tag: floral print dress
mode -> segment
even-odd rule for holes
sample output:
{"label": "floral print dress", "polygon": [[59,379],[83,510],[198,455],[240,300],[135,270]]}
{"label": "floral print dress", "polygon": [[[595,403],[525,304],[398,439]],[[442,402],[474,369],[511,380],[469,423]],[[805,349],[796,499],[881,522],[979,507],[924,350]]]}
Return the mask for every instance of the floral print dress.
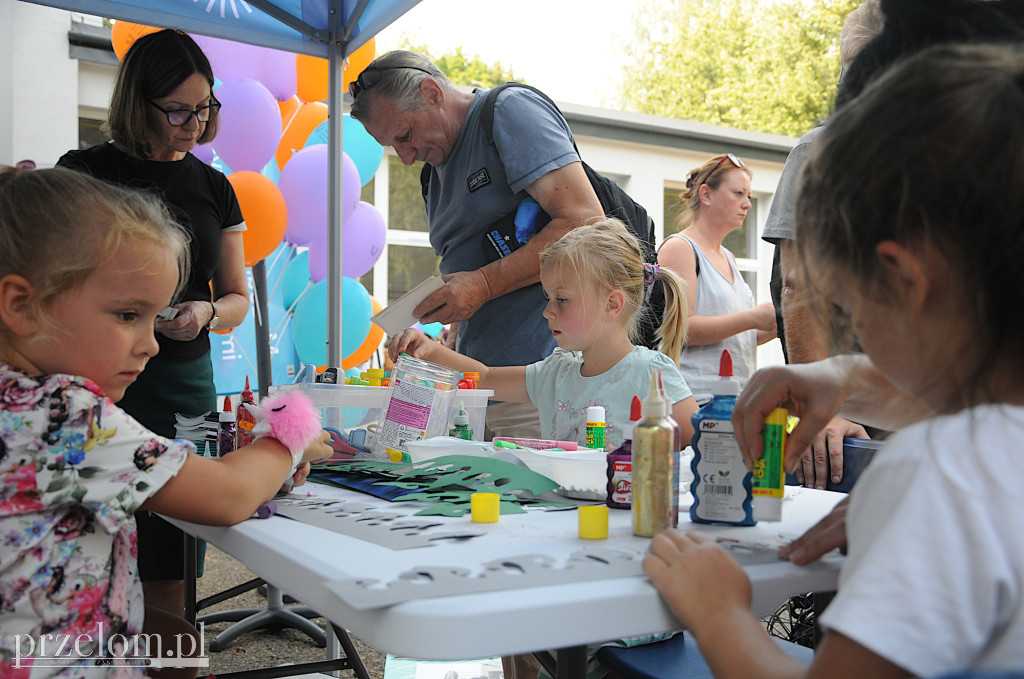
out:
{"label": "floral print dress", "polygon": [[[48,676],[143,676],[142,668],[108,667],[106,673],[80,660],[83,655],[98,657],[123,654],[119,644],[141,632],[144,611],[141,586],[136,571],[137,551],[134,512],[180,470],[194,446],[186,441],[166,439],[151,433],[116,406],[90,379],[65,375],[30,376],[0,363],[0,675],[41,677]],[[27,655],[32,638],[36,655],[54,655],[63,637],[69,639],[62,652],[76,663],[62,667],[49,663],[29,669],[15,669],[14,654]],[[40,639],[48,641],[40,654]]]}

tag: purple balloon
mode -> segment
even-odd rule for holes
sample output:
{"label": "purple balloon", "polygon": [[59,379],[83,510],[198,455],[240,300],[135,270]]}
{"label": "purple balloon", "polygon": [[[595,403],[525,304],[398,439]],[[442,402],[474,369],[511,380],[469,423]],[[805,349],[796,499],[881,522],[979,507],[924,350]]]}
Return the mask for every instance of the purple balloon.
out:
{"label": "purple balloon", "polygon": [[245,77],[223,83],[215,92],[215,96],[221,104],[219,133],[213,142],[214,148],[225,164],[234,171],[249,171],[260,172],[274,155],[280,142],[282,123],[279,106],[271,93],[259,82]]}
{"label": "purple balloon", "polygon": [[328,270],[327,258],[328,245],[326,236],[315,239],[308,244],[308,264],[310,279],[315,283],[319,282],[327,278]]}
{"label": "purple balloon", "polygon": [[267,48],[206,36],[191,34],[210,62],[215,77],[223,83],[238,78],[258,79],[267,60],[269,52]]}
{"label": "purple balloon", "polygon": [[211,143],[207,143],[205,144],[197,144],[191,152],[192,154],[207,165],[211,165],[214,158],[214,150]]}
{"label": "purple balloon", "polygon": [[286,101],[296,94],[297,86],[296,60],[294,54],[278,50],[270,49],[269,54],[261,75],[259,79],[279,102]]}
{"label": "purple balloon", "polygon": [[378,260],[383,252],[386,235],[386,228],[383,216],[377,208],[371,204],[359,201],[349,218],[343,222],[343,275],[352,278],[357,278],[368,272]]}
{"label": "purple balloon", "polygon": [[[288,207],[288,223],[286,234],[288,241],[296,245],[306,245],[318,238],[327,237],[329,180],[328,173],[328,147],[322,143],[307,147],[293,154],[281,172],[278,184]],[[358,202],[361,189],[357,169],[347,155],[343,154],[342,220],[348,219]]]}

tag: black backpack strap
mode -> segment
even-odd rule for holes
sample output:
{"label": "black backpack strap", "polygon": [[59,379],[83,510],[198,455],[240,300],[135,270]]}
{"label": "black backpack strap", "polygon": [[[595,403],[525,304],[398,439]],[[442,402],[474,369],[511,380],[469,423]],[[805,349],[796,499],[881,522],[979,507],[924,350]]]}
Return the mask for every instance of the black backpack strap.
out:
{"label": "black backpack strap", "polygon": [[[558,106],[542,91],[529,85],[512,81],[493,88],[485,95],[480,115],[481,125],[484,129],[487,142],[493,146],[494,142],[493,130],[494,120],[494,111],[499,94],[506,89],[513,87],[530,90],[547,103],[564,118]],[[573,138],[573,145],[578,157],[580,154]]]}
{"label": "black backpack strap", "polygon": [[422,167],[420,176],[421,194],[424,201],[426,201],[428,193],[432,167],[431,165],[424,162]]}

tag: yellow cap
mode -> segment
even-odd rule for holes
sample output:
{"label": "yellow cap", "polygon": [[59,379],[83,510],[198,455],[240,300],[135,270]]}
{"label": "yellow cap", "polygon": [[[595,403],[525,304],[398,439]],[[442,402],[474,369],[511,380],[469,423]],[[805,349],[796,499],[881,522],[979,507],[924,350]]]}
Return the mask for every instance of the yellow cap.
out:
{"label": "yellow cap", "polygon": [[578,511],[579,537],[585,539],[605,539],[608,537],[609,517],[609,507],[602,505],[594,505],[590,506],[579,506]]}
{"label": "yellow cap", "polygon": [[473,522],[482,523],[493,523],[499,521],[500,505],[500,496],[495,493],[473,493],[471,496],[471,516]]}

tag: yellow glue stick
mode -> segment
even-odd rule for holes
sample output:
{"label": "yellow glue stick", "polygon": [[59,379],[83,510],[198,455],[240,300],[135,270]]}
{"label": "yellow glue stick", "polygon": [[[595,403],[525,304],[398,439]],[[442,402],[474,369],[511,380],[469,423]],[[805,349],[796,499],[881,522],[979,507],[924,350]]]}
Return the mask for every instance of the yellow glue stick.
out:
{"label": "yellow glue stick", "polygon": [[756,521],[781,521],[785,479],[784,458],[788,411],[782,408],[776,408],[766,417],[762,429],[764,445],[762,457],[755,462],[752,476],[753,516]]}

